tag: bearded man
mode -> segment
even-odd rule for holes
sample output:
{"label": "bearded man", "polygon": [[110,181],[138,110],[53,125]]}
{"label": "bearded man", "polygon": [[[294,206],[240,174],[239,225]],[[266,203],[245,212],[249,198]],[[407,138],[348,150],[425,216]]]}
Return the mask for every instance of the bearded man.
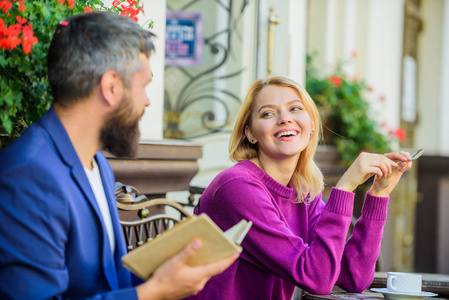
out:
{"label": "bearded man", "polygon": [[139,138],[138,124],[146,106],[151,105],[144,89],[152,80],[149,60],[153,47],[152,34],[127,17],[107,12],[92,12],[73,16],[59,25],[53,37],[47,58],[49,79],[54,98],[54,105],[40,120],[32,125],[16,140],[0,153],[0,285],[0,299],[178,299],[198,292],[210,277],[223,271],[236,259],[235,255],[217,263],[199,267],[189,267],[184,263],[201,248],[201,241],[195,240],[183,251],[161,266],[148,281],[142,282],[133,277],[121,264],[120,258],[127,253],[114,196],[114,176],[106,158],[98,151],[106,150],[117,156],[134,156]]}

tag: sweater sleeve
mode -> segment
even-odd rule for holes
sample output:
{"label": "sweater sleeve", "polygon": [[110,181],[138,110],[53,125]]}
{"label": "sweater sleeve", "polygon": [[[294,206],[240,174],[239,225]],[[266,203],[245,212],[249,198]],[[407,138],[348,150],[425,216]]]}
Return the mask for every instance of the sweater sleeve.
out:
{"label": "sweater sleeve", "polygon": [[[282,219],[280,214],[272,200],[271,196],[261,183],[250,178],[237,178],[222,184],[220,188],[216,190],[214,195],[206,195],[207,201],[201,201],[201,211],[209,214],[224,231],[242,219],[252,220],[253,225],[242,243],[244,249],[240,258],[248,261],[262,269],[286,280],[310,292],[320,294],[326,294],[330,293],[340,273],[340,264],[343,253],[347,231],[351,220],[353,204],[353,194],[334,189],[330,198],[319,215],[315,217],[313,242],[306,244],[305,239],[293,233],[289,225]],[[307,219],[298,223],[307,227]],[[321,198],[314,201],[321,202]]]}
{"label": "sweater sleeve", "polygon": [[376,197],[369,194],[369,191],[366,195],[361,216],[354,226],[353,234],[347,242],[345,248],[341,263],[341,271],[337,283],[338,286],[350,292],[360,292],[369,287],[373,280],[375,271],[375,264],[380,252],[382,238],[384,225],[386,220],[389,197]]}

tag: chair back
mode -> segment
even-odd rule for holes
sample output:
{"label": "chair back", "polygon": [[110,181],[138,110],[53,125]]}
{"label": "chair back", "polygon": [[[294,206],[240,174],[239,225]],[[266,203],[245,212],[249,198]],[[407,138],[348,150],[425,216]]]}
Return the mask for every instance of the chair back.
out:
{"label": "chair back", "polygon": [[145,195],[141,195],[134,187],[117,182],[115,185],[115,194],[120,216],[120,220],[125,238],[128,252],[138,247],[151,240],[158,235],[171,228],[177,223],[191,215],[180,204],[163,198],[153,199],[148,199]]}

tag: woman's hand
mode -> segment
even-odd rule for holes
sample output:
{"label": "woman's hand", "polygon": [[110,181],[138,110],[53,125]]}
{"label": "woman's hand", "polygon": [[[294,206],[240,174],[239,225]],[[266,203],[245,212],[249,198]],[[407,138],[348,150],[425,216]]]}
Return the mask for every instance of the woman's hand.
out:
{"label": "woman's hand", "polygon": [[412,160],[408,152],[401,151],[401,152],[388,153],[384,155],[392,161],[398,162],[398,166],[394,168],[392,172],[388,176],[382,177],[375,176],[374,181],[369,191],[371,195],[381,197],[385,197],[389,195],[392,191],[399,181],[403,173],[407,170],[411,168],[412,164],[411,162]]}
{"label": "woman's hand", "polygon": [[[362,152],[344,174],[337,184],[335,188],[352,192],[357,188],[357,186],[363,183],[372,176],[375,175],[374,183],[370,189],[370,193],[374,196],[388,196],[396,185],[402,175],[403,172],[411,167],[411,159],[408,152],[399,152],[389,153],[384,155],[371,153]],[[399,164],[396,162],[402,162]]]}

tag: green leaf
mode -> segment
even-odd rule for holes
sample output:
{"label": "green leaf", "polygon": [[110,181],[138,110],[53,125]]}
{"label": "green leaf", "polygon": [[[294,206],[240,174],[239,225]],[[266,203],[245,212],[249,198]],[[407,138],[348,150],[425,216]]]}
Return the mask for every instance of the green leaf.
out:
{"label": "green leaf", "polygon": [[10,134],[12,131],[12,122],[7,114],[3,114],[0,116],[2,123],[2,125],[8,134]]}

